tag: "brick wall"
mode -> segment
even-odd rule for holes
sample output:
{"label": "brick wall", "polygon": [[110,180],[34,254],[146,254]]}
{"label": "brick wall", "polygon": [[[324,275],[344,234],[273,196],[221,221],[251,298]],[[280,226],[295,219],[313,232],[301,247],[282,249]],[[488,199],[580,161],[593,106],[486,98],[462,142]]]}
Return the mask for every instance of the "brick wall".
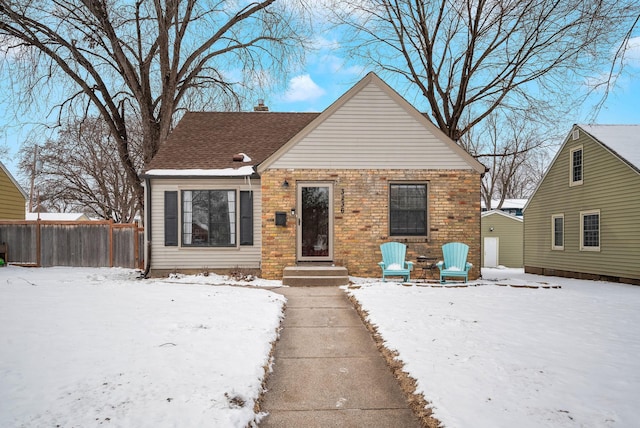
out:
{"label": "brick wall", "polygon": [[[264,172],[261,178],[263,201],[262,228],[262,277],[276,279],[281,278],[284,267],[294,265],[296,261],[296,232],[295,219],[288,215],[287,227],[275,226],[275,211],[289,212],[296,204],[296,182],[301,181],[329,181],[334,183],[334,263],[348,268],[349,275],[367,277],[381,277],[381,271],[377,264],[381,259],[379,247],[383,242],[398,241],[408,244],[408,260],[416,260],[417,255],[442,258],[441,245],[456,240],[470,245],[468,260],[474,265],[469,278],[474,280],[479,276],[480,258],[480,175],[474,171],[462,170],[297,170],[271,170]],[[419,237],[403,239],[389,237],[388,221],[389,195],[389,183],[398,181],[428,182],[428,218],[429,238]],[[289,188],[281,186],[285,180],[289,183]]]}

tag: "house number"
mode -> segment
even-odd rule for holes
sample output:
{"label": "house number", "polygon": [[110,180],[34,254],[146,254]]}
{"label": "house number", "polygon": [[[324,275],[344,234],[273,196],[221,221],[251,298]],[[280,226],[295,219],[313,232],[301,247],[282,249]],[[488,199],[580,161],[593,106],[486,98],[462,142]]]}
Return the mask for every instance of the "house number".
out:
{"label": "house number", "polygon": [[341,189],[341,207],[340,211],[343,215],[345,211],[345,190],[343,189]]}

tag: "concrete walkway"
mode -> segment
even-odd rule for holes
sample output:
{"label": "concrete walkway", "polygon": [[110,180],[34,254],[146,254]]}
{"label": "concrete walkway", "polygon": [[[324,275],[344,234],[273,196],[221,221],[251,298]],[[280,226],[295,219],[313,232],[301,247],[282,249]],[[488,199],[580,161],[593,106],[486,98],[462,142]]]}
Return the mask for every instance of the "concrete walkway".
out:
{"label": "concrete walkway", "polygon": [[274,370],[268,378],[266,393],[260,410],[270,413],[260,424],[260,428],[281,427],[421,427],[420,423],[409,408],[399,385],[376,347],[372,338],[343,291],[337,287],[292,287],[273,290],[286,296],[288,301],[280,339],[275,348]]}

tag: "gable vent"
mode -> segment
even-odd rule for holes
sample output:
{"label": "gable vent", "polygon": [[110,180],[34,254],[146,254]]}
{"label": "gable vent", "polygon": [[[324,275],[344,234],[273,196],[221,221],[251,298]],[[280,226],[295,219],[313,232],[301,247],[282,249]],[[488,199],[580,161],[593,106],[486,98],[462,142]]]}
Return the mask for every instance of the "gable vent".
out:
{"label": "gable vent", "polygon": [[579,139],[579,131],[578,129],[574,129],[572,133],[572,139],[575,140]]}

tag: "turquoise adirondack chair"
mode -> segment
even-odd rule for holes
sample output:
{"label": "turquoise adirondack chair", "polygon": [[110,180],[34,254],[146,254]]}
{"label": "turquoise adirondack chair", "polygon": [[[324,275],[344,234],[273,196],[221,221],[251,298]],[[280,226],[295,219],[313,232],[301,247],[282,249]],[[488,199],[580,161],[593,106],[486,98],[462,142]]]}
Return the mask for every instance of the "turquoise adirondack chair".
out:
{"label": "turquoise adirondack chair", "polygon": [[383,261],[378,263],[382,270],[383,277],[383,281],[386,281],[386,276],[402,276],[407,283],[410,279],[410,272],[413,268],[413,262],[405,261],[406,251],[406,245],[396,242],[389,242],[381,245],[380,247]]}
{"label": "turquoise adirondack chair", "polygon": [[440,271],[440,282],[445,283],[444,277],[464,277],[464,282],[468,282],[468,273],[472,266],[472,264],[466,261],[469,247],[466,244],[458,242],[443,244],[442,249],[444,261],[439,261],[437,265]]}

